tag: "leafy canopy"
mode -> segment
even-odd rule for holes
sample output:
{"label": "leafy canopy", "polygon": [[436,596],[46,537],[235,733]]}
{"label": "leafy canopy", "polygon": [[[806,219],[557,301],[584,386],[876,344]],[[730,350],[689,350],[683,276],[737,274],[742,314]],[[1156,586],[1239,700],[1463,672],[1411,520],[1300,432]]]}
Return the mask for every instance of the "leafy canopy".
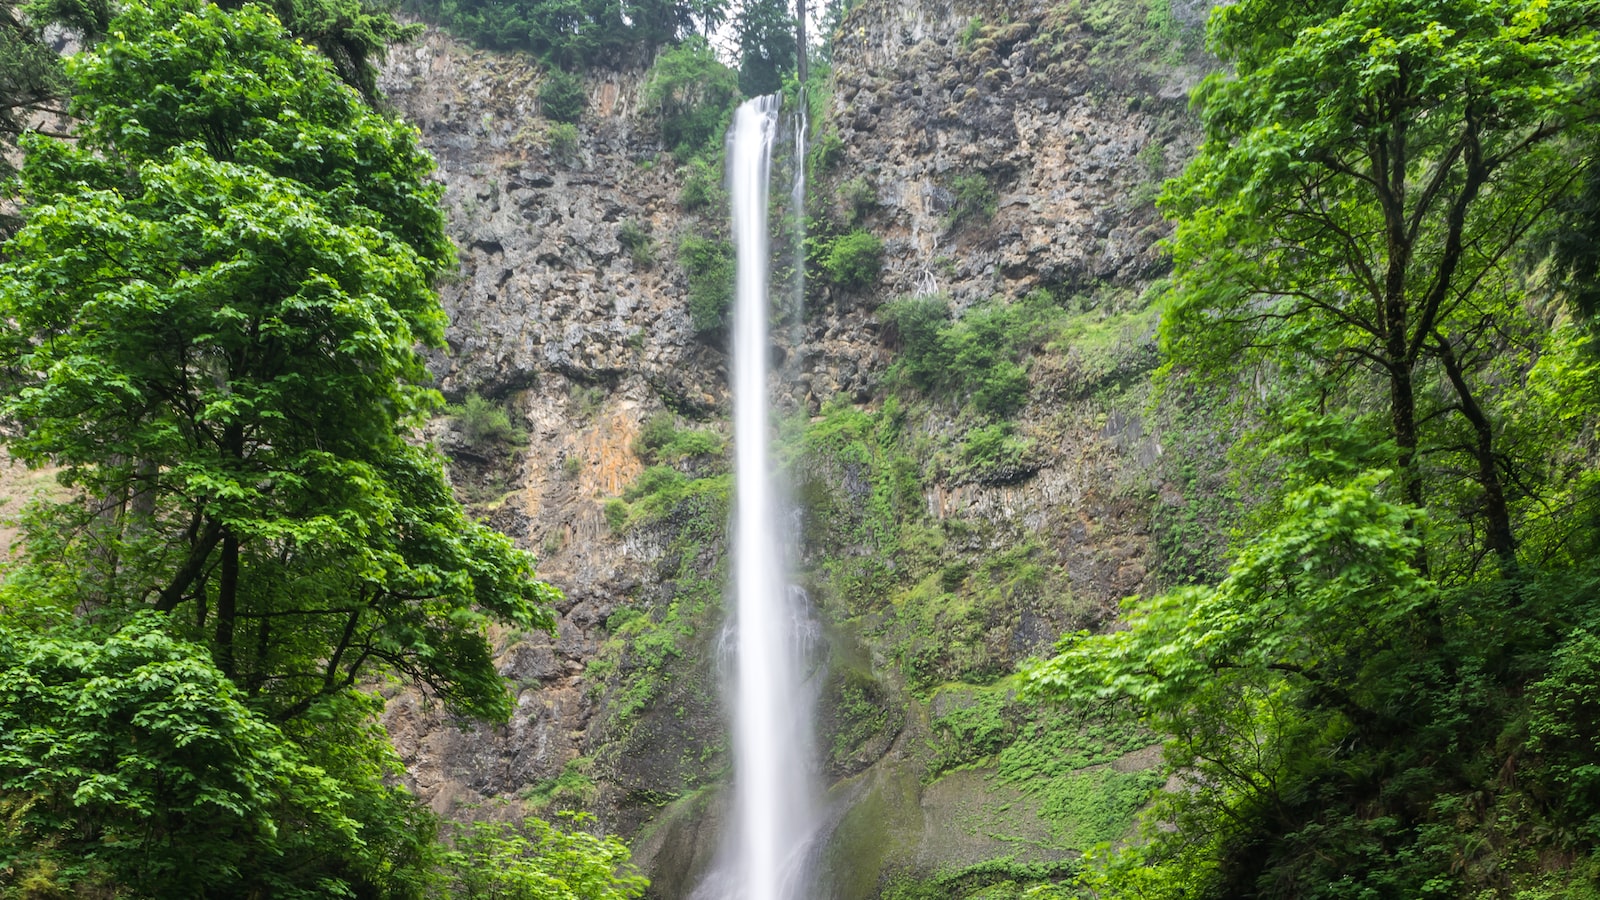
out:
{"label": "leafy canopy", "polygon": [[[1558,297],[1539,296],[1540,235],[1577,201],[1600,121],[1600,6],[1583,0],[1241,0],[1213,10],[1208,40],[1235,71],[1208,79],[1195,94],[1207,134],[1195,161],[1166,187],[1161,205],[1176,221],[1173,278],[1161,319],[1167,396],[1182,402],[1196,384],[1227,394],[1255,509],[1234,541],[1233,562],[1222,582],[1127,601],[1127,630],[1069,637],[1031,676],[1038,694],[1081,702],[1129,704],[1167,738],[1167,767],[1186,787],[1154,798],[1147,841],[1111,854],[1083,880],[1098,897],[1462,897],[1585,884],[1593,870],[1546,871],[1550,852],[1580,857],[1600,846],[1592,728],[1560,721],[1581,716],[1596,670],[1595,503],[1593,352]],[[921,318],[908,321],[916,334],[940,331]]]}
{"label": "leafy canopy", "polygon": [[[39,864],[60,853],[66,864],[52,876],[58,884],[121,886],[136,896],[194,896],[269,888],[278,897],[318,897],[360,883],[375,884],[394,878],[394,863],[417,850],[418,811],[404,794],[376,783],[349,783],[313,761],[322,751],[308,748],[252,711],[237,687],[212,665],[203,649],[171,638],[162,617],[145,612],[109,635],[45,635],[0,628],[0,801],[8,816],[0,848],[15,870],[49,872]],[[380,828],[358,819],[361,805],[375,802],[390,823]],[[371,738],[346,745],[346,755],[372,755]],[[376,764],[391,774],[381,753]]]}
{"label": "leafy canopy", "polygon": [[292,41],[268,13],[179,1],[132,7],[114,23],[113,34],[71,67],[81,87],[73,108],[83,121],[78,143],[32,139],[23,173],[28,223],[11,244],[0,287],[4,356],[18,379],[0,402],[0,414],[14,424],[10,452],[32,463],[54,462],[90,497],[91,509],[67,503],[49,520],[60,540],[40,539],[38,566],[81,565],[82,581],[57,585],[66,604],[86,595],[113,609],[153,604],[211,645],[218,667],[284,718],[302,713],[320,697],[344,691],[373,667],[394,669],[433,687],[460,710],[495,717],[510,710],[481,633],[490,617],[526,628],[549,626],[552,589],[532,578],[531,558],[462,514],[432,453],[409,443],[409,429],[437,404],[416,344],[438,345],[444,318],[429,283],[453,259],[414,130],[374,113],[310,50]]}
{"label": "leafy canopy", "polygon": [[[1218,7],[1208,30],[1212,47],[1237,67],[1235,76],[1211,76],[1196,94],[1208,135],[1195,161],[1164,193],[1163,208],[1179,222],[1172,247],[1176,271],[1162,327],[1170,370],[1187,378],[1235,379],[1242,371],[1272,371],[1281,412],[1308,407],[1365,409],[1373,443],[1393,441],[1392,467],[1410,505],[1470,514],[1503,569],[1514,567],[1521,527],[1517,491],[1494,458],[1518,450],[1493,419],[1510,372],[1538,355],[1544,324],[1524,303],[1518,270],[1532,229],[1575,189],[1573,154],[1593,138],[1597,114],[1600,10],[1585,0],[1356,0],[1299,4],[1257,0]],[[1454,488],[1462,470],[1477,485],[1476,497]]]}

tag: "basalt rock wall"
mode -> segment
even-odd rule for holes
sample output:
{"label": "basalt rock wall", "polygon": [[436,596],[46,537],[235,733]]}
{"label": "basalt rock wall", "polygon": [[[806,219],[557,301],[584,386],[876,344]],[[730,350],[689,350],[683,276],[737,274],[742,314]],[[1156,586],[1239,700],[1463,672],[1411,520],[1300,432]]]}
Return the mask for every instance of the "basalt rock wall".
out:
{"label": "basalt rock wall", "polygon": [[[882,273],[866,288],[812,283],[804,310],[775,342],[787,377],[774,386],[788,415],[781,442],[801,506],[803,581],[812,592],[831,642],[821,679],[824,777],[831,785],[830,891],[841,897],[875,897],[898,877],[924,877],[1005,856],[1046,862],[1073,858],[1087,833],[1038,814],[1044,798],[1002,778],[994,759],[1037,724],[1012,701],[1007,673],[1070,629],[1104,625],[1121,597],[1158,586],[1151,517],[1183,499],[1164,473],[1173,448],[1145,405],[1155,326],[1146,291],[1168,266],[1158,242],[1170,232],[1153,207],[1156,185],[1190,155],[1196,137],[1185,96],[1206,70],[1195,40],[1208,4],[1194,0],[1090,0],[1074,4],[862,0],[833,40],[832,88],[810,138],[816,148],[808,212],[820,226],[861,227],[883,240]],[[722,233],[726,211],[685,211],[680,200],[686,169],[662,149],[656,123],[640,109],[641,72],[590,73],[586,114],[572,131],[542,118],[537,99],[543,70],[524,58],[482,53],[433,31],[389,58],[381,87],[436,155],[462,271],[442,289],[452,324],[432,367],[447,398],[483,396],[511,414],[518,440],[484,440],[459,415],[439,420],[430,434],[452,459],[452,478],[476,511],[541,556],[540,572],[565,592],[556,634],[496,634],[501,669],[518,695],[517,713],[503,728],[450,722],[420,695],[396,694],[385,719],[421,797],[446,816],[507,816],[584,808],[631,842],[659,897],[685,897],[715,855],[729,760],[720,685],[720,589],[725,570],[727,355],[719,333],[697,331],[689,311],[689,277],[675,257],[683,236]],[[1027,400],[1002,426],[1026,445],[1026,464],[987,479],[953,464],[978,423],[959,401],[922,395],[893,369],[902,345],[884,304],[913,295],[942,297],[954,315],[1045,295],[1069,317],[1022,361],[1031,381]],[[989,703],[1009,731],[988,753],[953,764],[951,722]],[[871,448],[896,447],[897,470],[847,445],[815,437],[849,414],[877,424]],[[665,418],[706,437],[693,453],[654,460],[640,436]],[[1119,746],[1072,776],[1085,782],[1149,765],[1148,751]],[[650,463],[676,472],[690,487],[638,498]],[[901,498],[881,523],[863,512],[889,493]],[[888,573],[861,583],[849,572]]]}

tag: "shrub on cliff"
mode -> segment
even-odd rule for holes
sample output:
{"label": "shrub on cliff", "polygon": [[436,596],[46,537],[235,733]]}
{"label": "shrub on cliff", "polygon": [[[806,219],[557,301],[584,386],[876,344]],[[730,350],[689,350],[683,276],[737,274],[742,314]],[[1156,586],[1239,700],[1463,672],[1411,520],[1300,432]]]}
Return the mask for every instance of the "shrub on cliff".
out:
{"label": "shrub on cliff", "polygon": [[527,434],[513,423],[506,408],[472,392],[458,405],[451,405],[448,410],[470,445],[480,449],[490,449],[498,445],[519,443],[527,440]]}
{"label": "shrub on cliff", "polygon": [[684,237],[679,245],[679,259],[687,274],[689,285],[689,310],[693,326],[698,333],[718,332],[725,324],[732,302],[735,271],[735,262],[730,242],[706,238],[691,234]]}
{"label": "shrub on cliff", "polygon": [[883,245],[881,240],[871,233],[863,229],[857,229],[826,241],[821,244],[818,262],[824,280],[835,286],[848,289],[857,289],[867,287],[877,279],[882,263]]}
{"label": "shrub on cliff", "polygon": [[737,75],[721,63],[709,43],[703,38],[696,36],[661,54],[646,76],[642,96],[644,109],[659,119],[663,144],[680,158],[688,158],[715,146],[725,130],[739,97]]}
{"label": "shrub on cliff", "polygon": [[1059,332],[1063,312],[1045,294],[1036,292],[1014,303],[990,303],[971,308],[958,319],[950,320],[945,300],[938,296],[903,298],[885,306],[881,315],[897,329],[903,348],[894,372],[922,391],[954,400],[988,417],[1002,419],[1014,414],[1029,398],[1028,356]]}

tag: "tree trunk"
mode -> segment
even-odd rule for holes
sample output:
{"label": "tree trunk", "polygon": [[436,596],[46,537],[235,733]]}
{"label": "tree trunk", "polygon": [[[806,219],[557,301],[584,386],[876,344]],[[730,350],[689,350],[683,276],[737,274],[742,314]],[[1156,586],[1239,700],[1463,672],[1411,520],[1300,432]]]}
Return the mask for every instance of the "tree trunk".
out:
{"label": "tree trunk", "polygon": [[1443,336],[1434,332],[1434,342],[1447,376],[1459,400],[1461,411],[1472,427],[1475,436],[1471,451],[1477,464],[1477,480],[1484,493],[1486,540],[1487,548],[1497,556],[1503,578],[1513,578],[1517,568],[1515,539],[1503,486],[1493,451],[1493,426],[1474,397],[1451,345]]}
{"label": "tree trunk", "polygon": [[223,539],[216,614],[217,621],[215,636],[217,666],[227,678],[234,679],[236,672],[234,644],[237,611],[237,597],[239,558],[239,541],[229,530]]}
{"label": "tree trunk", "polygon": [[796,0],[797,6],[797,74],[803,97],[808,78],[808,62],[806,22],[807,14],[807,7],[806,0]]}

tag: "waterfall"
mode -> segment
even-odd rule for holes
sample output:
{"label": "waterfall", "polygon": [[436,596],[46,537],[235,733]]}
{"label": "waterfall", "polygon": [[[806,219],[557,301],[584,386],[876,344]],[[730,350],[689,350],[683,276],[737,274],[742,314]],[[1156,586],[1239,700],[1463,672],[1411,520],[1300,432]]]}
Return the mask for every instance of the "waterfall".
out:
{"label": "waterfall", "polygon": [[735,771],[730,856],[700,894],[731,900],[809,900],[806,852],[816,821],[811,687],[806,684],[807,652],[813,629],[803,593],[789,588],[785,506],[771,463],[769,386],[770,328],[768,203],[770,170],[778,123],[778,97],[759,97],[738,108],[730,136],[729,175],[737,269],[733,330],[732,390],[734,407],[735,469],[732,604],[735,653],[733,702]]}

